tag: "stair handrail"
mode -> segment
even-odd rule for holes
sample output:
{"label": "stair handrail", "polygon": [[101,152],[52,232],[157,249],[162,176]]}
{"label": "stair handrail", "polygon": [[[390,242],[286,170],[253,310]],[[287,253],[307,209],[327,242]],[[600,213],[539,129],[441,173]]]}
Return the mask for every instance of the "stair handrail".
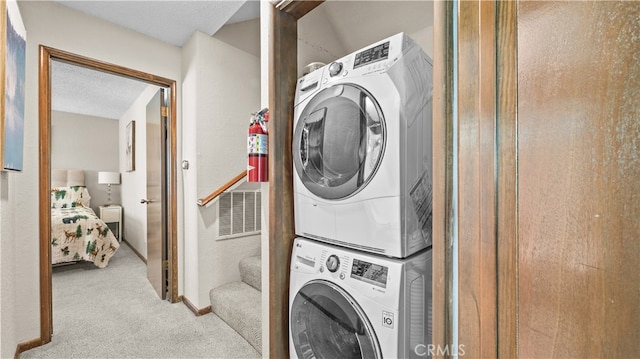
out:
{"label": "stair handrail", "polygon": [[208,195],[202,198],[197,201],[198,206],[205,206],[226,191],[242,179],[247,176],[247,172],[248,171],[244,170],[232,179]]}

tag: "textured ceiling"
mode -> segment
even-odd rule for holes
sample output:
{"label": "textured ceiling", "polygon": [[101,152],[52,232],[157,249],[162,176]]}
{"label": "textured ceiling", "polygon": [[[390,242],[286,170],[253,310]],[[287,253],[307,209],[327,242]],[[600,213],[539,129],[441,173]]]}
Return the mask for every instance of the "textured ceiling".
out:
{"label": "textured ceiling", "polygon": [[[195,31],[212,35],[224,25],[256,18],[259,16],[259,0],[216,0],[148,1],[144,0],[114,1],[54,0],[59,4],[149,36],[161,41],[180,47],[184,44]],[[54,61],[52,65],[52,110],[69,112],[100,117],[118,119],[126,112],[148,84],[142,82],[63,63]]]}
{"label": "textured ceiling", "polygon": [[120,119],[131,106],[145,88],[150,85],[143,82],[57,61],[52,61],[51,69],[52,103],[52,110],[115,119]]}
{"label": "textured ceiling", "polygon": [[108,21],[121,26],[180,47],[185,43],[195,30],[212,35],[228,21],[240,8],[246,2],[233,0],[217,1],[192,1],[186,0],[176,1],[81,1],[55,0],[63,5]]}

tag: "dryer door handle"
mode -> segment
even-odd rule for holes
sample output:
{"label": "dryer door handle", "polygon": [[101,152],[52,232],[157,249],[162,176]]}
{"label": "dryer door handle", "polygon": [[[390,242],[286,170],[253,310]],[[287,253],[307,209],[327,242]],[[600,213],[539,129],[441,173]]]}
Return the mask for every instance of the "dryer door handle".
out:
{"label": "dryer door handle", "polygon": [[301,135],[301,146],[300,153],[303,170],[307,167],[308,163],[309,149],[309,130],[307,125],[305,122]]}
{"label": "dryer door handle", "polygon": [[366,93],[362,92],[360,94],[360,140],[358,152],[360,163],[360,168],[358,172],[356,185],[358,189],[364,182],[366,180],[364,171],[366,167],[364,164],[367,158],[367,146],[369,138],[368,133],[368,127],[367,104],[366,100],[367,98]]}

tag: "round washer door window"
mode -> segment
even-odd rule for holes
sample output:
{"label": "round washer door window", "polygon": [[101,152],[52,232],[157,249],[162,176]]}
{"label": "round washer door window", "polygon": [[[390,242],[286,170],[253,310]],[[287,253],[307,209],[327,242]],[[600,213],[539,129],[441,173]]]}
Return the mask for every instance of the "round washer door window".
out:
{"label": "round washer door window", "polygon": [[384,153],[386,129],[383,115],[379,104],[365,89],[353,84],[341,84],[326,88],[313,97],[301,113],[294,132],[293,147],[294,166],[299,177],[307,188],[316,195],[325,199],[341,199],[351,196],[366,186],[373,177],[381,162]]}
{"label": "round washer door window", "polygon": [[316,280],[308,283],[300,289],[293,301],[290,316],[292,338],[298,358],[333,359],[338,358],[344,359],[381,358],[381,352],[371,324],[361,309],[348,293],[333,283],[320,280]]}

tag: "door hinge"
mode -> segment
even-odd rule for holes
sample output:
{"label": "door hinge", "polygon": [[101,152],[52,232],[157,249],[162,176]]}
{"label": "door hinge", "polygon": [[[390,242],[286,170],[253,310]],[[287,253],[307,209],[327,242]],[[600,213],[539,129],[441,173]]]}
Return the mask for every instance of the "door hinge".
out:
{"label": "door hinge", "polygon": [[169,268],[169,261],[167,260],[163,260],[162,265],[162,266],[164,270],[168,270]]}
{"label": "door hinge", "polygon": [[161,106],[161,116],[166,117],[168,117],[168,106]]}

